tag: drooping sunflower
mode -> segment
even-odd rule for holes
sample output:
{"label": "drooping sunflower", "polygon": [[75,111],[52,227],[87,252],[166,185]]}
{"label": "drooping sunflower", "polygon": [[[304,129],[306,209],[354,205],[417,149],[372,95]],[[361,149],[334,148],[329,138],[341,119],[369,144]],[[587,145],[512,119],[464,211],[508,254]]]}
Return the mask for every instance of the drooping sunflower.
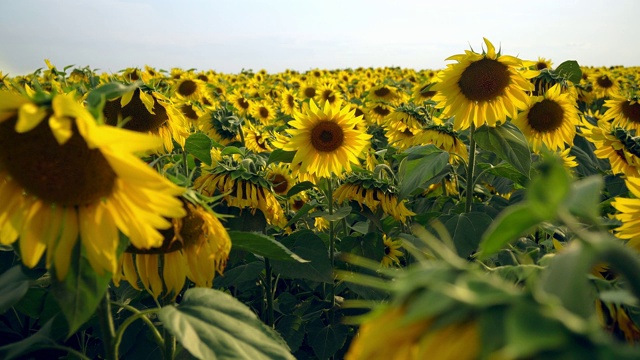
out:
{"label": "drooping sunflower", "polygon": [[601,116],[605,119],[612,119],[612,125],[615,127],[621,127],[627,130],[635,130],[636,134],[640,133],[640,105],[638,97],[627,98],[619,96],[613,96],[613,98],[605,101],[603,105],[609,109]]}
{"label": "drooping sunflower", "polygon": [[406,207],[406,200],[398,200],[398,189],[393,184],[391,180],[383,177],[374,177],[370,174],[362,172],[346,174],[342,184],[334,191],[334,198],[337,204],[341,204],[346,201],[356,201],[362,209],[364,205],[374,213],[381,209],[383,213],[392,217],[396,220],[405,223],[409,217],[415,214]]}
{"label": "drooping sunflower", "polygon": [[200,205],[192,203],[183,199],[182,203],[187,215],[183,218],[171,219],[173,227],[161,231],[164,240],[161,247],[149,249],[139,249],[134,246],[129,246],[121,258],[119,269],[114,275],[114,282],[118,287],[120,280],[125,279],[136,289],[140,290],[139,283],[156,298],[161,296],[170,298],[174,300],[184,287],[188,277],[197,287],[211,287],[216,273],[223,274],[231,247],[231,243],[228,233],[218,218],[212,213]]}
{"label": "drooping sunflower", "polygon": [[[271,191],[272,184],[266,179],[266,174],[262,171],[252,171],[255,165],[247,165],[242,161],[252,159],[233,159],[228,157],[210,169],[203,169],[202,173],[194,182],[194,188],[207,196],[224,194],[223,199],[225,204],[230,207],[235,207],[241,210],[248,208],[252,215],[258,210],[262,212],[268,224],[282,228],[286,225],[287,220],[283,210],[277,199]],[[242,172],[242,176],[237,175]]]}
{"label": "drooping sunflower", "polygon": [[224,104],[214,109],[210,110],[206,112],[198,118],[198,127],[207,135],[222,145],[228,145],[241,139],[239,135],[240,131],[241,121],[231,109]]}
{"label": "drooping sunflower", "polygon": [[99,274],[106,272],[115,273],[117,266],[118,231],[129,237],[131,244],[142,249],[160,246],[164,237],[156,230],[169,228],[171,224],[165,217],[183,218],[185,212],[176,196],[184,191],[159,175],[133,154],[161,147],[163,142],[159,138],[113,127],[98,125],[92,115],[70,95],[54,95],[51,100],[39,105],[19,95],[4,92],[0,96],[0,171],[0,243],[9,245],[18,239],[23,263],[34,268],[46,250],[46,264],[61,281],[67,274],[72,250],[79,240],[86,251],[90,265]]}
{"label": "drooping sunflower", "polygon": [[355,111],[339,103],[332,104],[325,102],[321,109],[312,99],[307,107],[303,108],[303,112],[295,112],[294,120],[288,123],[293,128],[285,130],[292,136],[283,147],[284,150],[296,152],[292,161],[298,171],[320,178],[330,177],[332,173],[340,174],[345,170],[350,171],[352,163],[356,164],[359,162],[358,157],[367,145],[371,135],[367,134],[361,130],[357,129],[357,125],[361,118],[355,116]]}
{"label": "drooping sunflower", "polygon": [[604,159],[608,159],[612,170],[613,174],[621,174],[627,177],[640,177],[640,141],[626,130],[622,128],[613,128],[610,122],[601,119],[596,127],[586,123],[586,129],[583,129],[583,135],[595,145],[596,149],[594,153],[598,158]]}
{"label": "drooping sunflower", "polygon": [[394,239],[390,237],[383,233],[384,256],[380,263],[384,267],[396,266],[400,265],[400,258],[404,256],[404,253],[400,249],[402,246],[402,239]]}
{"label": "drooping sunflower", "polygon": [[472,123],[477,127],[482,125],[495,126],[499,123],[505,121],[507,117],[516,118],[518,110],[527,108],[528,98],[526,91],[531,89],[531,84],[518,70],[523,67],[522,60],[512,56],[497,54],[491,41],[484,39],[487,48],[486,53],[480,54],[468,50],[465,54],[451,56],[446,60],[454,60],[458,63],[448,65],[439,75],[439,81],[431,89],[439,92],[432,99],[437,102],[436,108],[443,108],[446,115],[455,117],[454,128],[457,131],[468,128]]}
{"label": "drooping sunflower", "polygon": [[170,152],[173,148],[173,140],[184,147],[186,139],[189,135],[190,126],[181,112],[163,95],[150,89],[137,88],[124,94],[120,97],[106,102],[103,109],[104,120],[106,124],[140,132],[147,132],[154,135],[159,135],[163,140],[165,151]]}
{"label": "drooping sunflower", "polygon": [[574,98],[568,93],[563,93],[559,84],[556,84],[546,91],[544,96],[535,97],[531,97],[528,108],[523,111],[512,121],[523,133],[534,150],[538,151],[542,149],[543,145],[549,149],[554,151],[564,149],[566,144],[570,146],[573,145],[573,139],[576,134],[576,126],[578,126],[580,120]]}

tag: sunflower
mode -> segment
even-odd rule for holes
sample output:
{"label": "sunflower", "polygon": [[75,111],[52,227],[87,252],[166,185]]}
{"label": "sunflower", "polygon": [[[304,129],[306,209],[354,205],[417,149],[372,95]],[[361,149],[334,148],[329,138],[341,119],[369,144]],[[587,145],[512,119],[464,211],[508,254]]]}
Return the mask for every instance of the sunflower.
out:
{"label": "sunflower", "polygon": [[533,64],[533,68],[536,70],[550,69],[552,68],[553,62],[549,59],[547,59],[543,57],[538,57],[538,60]]}
{"label": "sunflower", "polygon": [[392,105],[386,103],[380,102],[369,102],[366,109],[368,114],[369,122],[372,124],[383,125],[386,121],[389,115],[393,113],[394,109]]}
{"label": "sunflower", "polygon": [[246,148],[256,153],[272,152],[273,150],[269,142],[271,136],[268,131],[264,130],[260,127],[247,122],[243,128],[244,138],[244,144]]}
{"label": "sunflower", "polygon": [[539,151],[544,146],[552,150],[561,150],[565,148],[565,144],[572,145],[576,132],[576,127],[580,121],[574,99],[567,93],[562,93],[560,85],[556,84],[551,87],[543,96],[535,97],[531,97],[528,108],[523,111],[512,121],[523,133],[535,151]]}
{"label": "sunflower", "polygon": [[413,88],[412,95],[413,101],[420,103],[430,100],[434,96],[438,93],[432,89],[434,83],[430,82],[425,83],[427,84],[421,83],[416,84]]}
{"label": "sunflower", "polygon": [[439,325],[431,318],[421,318],[415,319],[415,314],[412,318],[406,317],[407,309],[403,306],[396,306],[377,311],[368,317],[361,325],[346,355],[344,360],[384,360],[419,359],[466,360],[478,359],[481,346],[479,330],[477,321],[451,323],[445,326]]}
{"label": "sunflower", "polygon": [[251,100],[238,90],[234,90],[229,97],[231,103],[238,112],[239,116],[246,116],[249,114],[251,107],[253,101]]}
{"label": "sunflower", "polygon": [[620,87],[613,74],[607,71],[602,72],[594,72],[589,78],[589,79],[593,86],[593,92],[595,96],[599,98],[608,97],[613,97],[619,95]]}
{"label": "sunflower", "polygon": [[161,232],[164,237],[162,247],[149,249],[139,249],[134,246],[129,246],[121,259],[118,270],[114,275],[114,283],[118,286],[121,279],[125,279],[135,288],[140,290],[139,283],[156,298],[163,295],[174,300],[184,287],[187,278],[193,282],[197,287],[211,287],[216,272],[222,275],[231,249],[231,242],[227,231],[215,215],[201,206],[182,199],[182,203],[187,215],[183,218],[171,219],[172,227]]}
{"label": "sunflower", "polygon": [[452,126],[448,123],[446,124],[437,118],[434,118],[434,124],[425,127],[416,140],[416,144],[432,144],[442,150],[446,151],[450,154],[458,156],[450,156],[448,161],[452,164],[458,164],[462,160],[468,163],[468,152],[466,144],[460,139],[460,134],[453,130]]}
{"label": "sunflower", "polygon": [[298,108],[297,104],[298,100],[296,95],[293,89],[285,89],[280,96],[280,111],[285,114],[292,116]]}
{"label": "sunflower", "polygon": [[531,83],[518,71],[523,65],[521,60],[512,56],[502,55],[496,52],[492,43],[484,38],[487,49],[486,53],[480,54],[468,50],[465,54],[451,56],[446,60],[456,60],[457,64],[451,64],[439,74],[439,81],[431,89],[439,92],[432,99],[437,102],[436,108],[443,108],[446,115],[455,117],[454,128],[457,131],[468,128],[473,123],[477,128],[482,125],[495,126],[500,122],[504,122],[507,117],[516,118],[519,109],[526,109],[528,102],[526,91],[531,90]]}
{"label": "sunflower", "polygon": [[203,95],[206,84],[202,81],[196,78],[184,77],[175,82],[172,91],[174,97],[179,100],[188,100],[197,101],[201,99]]}
{"label": "sunflower", "polygon": [[382,83],[373,87],[369,91],[368,96],[368,100],[374,102],[385,102],[392,103],[399,98],[399,96],[396,89],[386,84]]}
{"label": "sunflower", "polygon": [[615,230],[616,237],[628,241],[628,245],[639,251],[640,251],[640,178],[634,177],[629,177],[625,179],[625,183],[630,192],[636,198],[628,198],[616,197],[611,205],[619,212],[613,216],[618,220],[623,224]]}
{"label": "sunflower", "polygon": [[362,131],[357,129],[357,125],[361,118],[355,117],[355,111],[351,110],[349,106],[342,107],[340,103],[332,104],[326,101],[321,109],[315,102],[311,100],[308,107],[303,108],[303,112],[296,112],[294,120],[288,123],[294,128],[285,130],[292,136],[282,149],[289,151],[296,151],[292,163],[296,165],[296,170],[319,178],[330,177],[332,173],[340,174],[345,170],[350,171],[352,163],[359,163],[358,157],[367,145],[371,136]]}
{"label": "sunflower", "polygon": [[380,263],[384,267],[396,266],[400,265],[400,258],[404,256],[403,252],[399,250],[402,245],[402,239],[393,239],[385,234],[383,234],[384,256]]}
{"label": "sunflower", "polygon": [[265,100],[260,101],[253,103],[250,111],[251,115],[263,125],[269,125],[274,120],[276,116],[276,112],[275,107],[270,103]]}
{"label": "sunflower", "polygon": [[320,84],[316,89],[316,93],[315,97],[316,103],[321,104],[327,102],[333,104],[337,101],[341,101],[342,96],[337,86],[334,81],[327,81]]}
{"label": "sunflower", "polygon": [[615,127],[621,127],[627,130],[635,130],[637,135],[640,131],[640,104],[638,101],[638,97],[634,97],[629,99],[619,96],[613,96],[612,100],[605,100],[604,105],[608,110],[601,116],[606,119],[613,119],[612,125]]}
{"label": "sunflower", "polygon": [[317,88],[314,84],[310,83],[305,83],[307,84],[302,85],[299,90],[300,95],[305,99],[314,99],[317,93]]}
{"label": "sunflower", "polygon": [[155,91],[137,88],[115,99],[106,102],[103,109],[104,120],[106,124],[140,132],[147,132],[153,135],[159,135],[163,140],[165,151],[172,152],[174,140],[183,147],[188,136],[190,127],[182,113],[165,97]]}
{"label": "sunflower", "polygon": [[207,135],[219,143],[225,146],[240,140],[240,131],[241,121],[229,107],[221,105],[214,110],[210,110],[199,117],[197,123],[199,128]]}
{"label": "sunflower", "polygon": [[71,252],[79,239],[86,252],[90,265],[99,274],[106,272],[115,273],[117,266],[118,231],[129,237],[131,244],[142,249],[160,246],[164,237],[156,230],[169,228],[172,224],[163,217],[183,217],[185,213],[176,197],[184,191],[151,169],[133,154],[162,146],[162,141],[158,138],[108,126],[98,126],[93,116],[69,95],[54,95],[49,105],[38,105],[21,96],[4,92],[0,96],[0,167],[0,200],[3,205],[0,211],[0,239],[3,244],[11,244],[18,239],[23,263],[29,267],[34,267],[47,249],[46,266],[54,271],[59,280],[65,278],[70,264]]}
{"label": "sunflower", "polygon": [[286,196],[288,192],[293,186],[294,182],[289,165],[284,163],[276,164],[271,162],[267,169],[267,177],[272,184],[272,188],[277,195]]}
{"label": "sunflower", "polygon": [[287,220],[283,210],[275,196],[270,191],[270,185],[261,175],[246,176],[248,179],[242,177],[236,178],[232,175],[233,171],[226,167],[218,167],[211,172],[205,171],[194,181],[194,187],[207,196],[212,196],[218,194],[224,194],[223,199],[227,206],[239,208],[240,209],[249,208],[252,215],[259,209],[264,215],[268,224],[282,228],[286,225]]}
{"label": "sunflower", "polygon": [[594,153],[598,158],[604,159],[608,159],[612,170],[613,174],[622,174],[628,177],[640,177],[640,142],[627,131],[621,128],[613,128],[610,122],[599,120],[597,126],[592,126],[586,123],[586,129],[583,129],[584,136],[595,145],[596,149]]}
{"label": "sunflower", "polygon": [[363,205],[375,213],[380,207],[382,212],[389,215],[398,221],[405,223],[409,217],[415,214],[406,207],[406,200],[398,200],[397,189],[393,184],[391,180],[384,178],[375,178],[365,172],[360,173],[352,173],[345,176],[343,183],[334,191],[334,198],[338,204],[348,201],[356,201],[360,206],[362,210]]}

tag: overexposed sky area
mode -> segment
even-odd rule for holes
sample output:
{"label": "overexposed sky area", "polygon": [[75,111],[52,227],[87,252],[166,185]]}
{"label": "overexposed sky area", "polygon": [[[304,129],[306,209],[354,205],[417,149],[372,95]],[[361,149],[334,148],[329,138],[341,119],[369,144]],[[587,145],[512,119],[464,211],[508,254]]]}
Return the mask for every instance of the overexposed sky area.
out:
{"label": "overexposed sky area", "polygon": [[640,66],[640,48],[637,43],[637,17],[640,12],[640,0],[558,0],[516,1],[502,0],[396,1],[362,0],[281,1],[149,0],[3,0],[0,9],[0,71],[11,76],[26,74],[45,66],[45,57],[59,68],[69,65],[88,66],[101,72],[116,72],[125,68],[149,65],[160,69],[181,68],[236,73],[243,69],[266,70],[273,73],[289,69],[304,71],[314,68],[332,69],[341,68],[397,66],[416,69],[439,69],[446,66],[445,58],[471,48],[480,51],[485,36],[506,54],[535,61],[540,56],[552,60],[555,66],[568,59],[577,60],[581,65],[602,66]]}

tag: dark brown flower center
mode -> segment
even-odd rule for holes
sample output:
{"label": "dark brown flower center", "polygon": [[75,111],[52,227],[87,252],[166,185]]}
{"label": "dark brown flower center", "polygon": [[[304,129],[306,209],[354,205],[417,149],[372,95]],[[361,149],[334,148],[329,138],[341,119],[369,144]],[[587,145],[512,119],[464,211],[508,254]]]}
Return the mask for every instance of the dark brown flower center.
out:
{"label": "dark brown flower center", "polygon": [[614,84],[607,75],[603,75],[597,78],[597,83],[601,88],[605,88],[606,89],[612,87]]}
{"label": "dark brown flower center", "polygon": [[197,114],[191,105],[185,104],[180,107],[181,112],[185,115],[185,117],[191,120],[196,120],[198,119],[198,115]]}
{"label": "dark brown flower center", "polygon": [[237,103],[241,108],[245,110],[249,108],[250,106],[249,102],[243,97],[239,97],[241,98],[238,98]]}
{"label": "dark brown flower center", "polygon": [[293,96],[289,94],[286,98],[286,101],[289,107],[293,109],[295,106],[294,98]]}
{"label": "dark brown flower center", "polygon": [[344,133],[342,128],[335,122],[325,120],[318,123],[311,131],[311,141],[312,145],[317,151],[326,152],[331,152],[341,147],[344,142]]}
{"label": "dark brown flower center", "polygon": [[335,102],[336,98],[336,97],[333,91],[331,90],[324,90],[322,94],[322,98],[332,104]]}
{"label": "dark brown flower center", "polygon": [[391,111],[385,107],[381,106],[382,105],[378,105],[374,107],[373,110],[376,114],[383,116],[385,116],[389,115]]}
{"label": "dark brown flower center", "polygon": [[153,109],[155,115],[148,112],[146,107],[140,98],[140,89],[136,89],[130,102],[122,108],[120,104],[120,98],[106,102],[103,111],[105,119],[105,123],[113,126],[117,126],[119,120],[127,120],[122,128],[140,132],[156,131],[164,124],[168,121],[168,116],[164,107],[154,98],[154,104]]}
{"label": "dark brown flower center", "polygon": [[0,162],[7,170],[11,177],[19,183],[28,193],[36,196],[43,200],[65,206],[81,206],[94,203],[112,194],[117,176],[99,149],[89,149],[87,143],[79,133],[73,118],[72,135],[63,145],[59,145],[53,135],[46,119],[30,131],[23,133],[15,133],[14,128],[18,117],[14,117],[0,124],[0,142],[2,146],[0,153]]}
{"label": "dark brown flower center", "polygon": [[544,62],[541,61],[536,63],[536,69],[539,70],[545,69],[548,68],[547,64]]}
{"label": "dark brown flower center", "polygon": [[470,64],[462,73],[458,85],[462,94],[468,99],[472,101],[491,101],[504,94],[505,89],[509,86],[510,81],[510,77],[507,66],[496,60],[484,58]]}
{"label": "dark brown flower center", "polygon": [[624,116],[630,121],[634,123],[640,123],[640,103],[636,102],[632,104],[630,101],[625,101],[621,106],[621,110]]}
{"label": "dark brown flower center", "polygon": [[273,190],[278,194],[282,195],[286,194],[286,193],[288,186],[288,182],[286,178],[281,174],[275,174],[275,175],[272,180],[273,186]]}
{"label": "dark brown flower center", "polygon": [[195,93],[197,89],[197,84],[192,80],[183,80],[179,85],[177,90],[180,95],[185,96],[189,96]]}
{"label": "dark brown flower center", "polygon": [[374,93],[377,97],[384,97],[390,94],[392,92],[386,87],[382,87],[382,88],[375,90]]}
{"label": "dark brown flower center", "polygon": [[312,87],[308,87],[304,89],[304,96],[308,98],[312,98],[314,97],[316,93],[316,89]]}
{"label": "dark brown flower center", "polygon": [[292,207],[293,210],[298,211],[302,208],[305,203],[304,201],[299,199],[295,199],[293,202]]}
{"label": "dark brown flower center", "polygon": [[542,133],[555,131],[556,129],[560,128],[563,122],[564,111],[558,103],[552,100],[546,99],[533,105],[528,114],[527,118],[529,126],[536,131]]}
{"label": "dark brown flower center", "polygon": [[259,109],[259,113],[261,118],[266,119],[269,117],[269,110],[265,107],[260,107]]}

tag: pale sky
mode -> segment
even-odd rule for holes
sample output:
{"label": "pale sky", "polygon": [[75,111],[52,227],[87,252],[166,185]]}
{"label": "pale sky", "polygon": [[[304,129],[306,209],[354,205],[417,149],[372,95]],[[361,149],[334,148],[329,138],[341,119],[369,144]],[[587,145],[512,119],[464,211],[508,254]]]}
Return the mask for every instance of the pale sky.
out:
{"label": "pale sky", "polygon": [[540,56],[551,59],[556,66],[565,60],[577,60],[581,65],[600,66],[640,66],[637,18],[640,13],[640,0],[567,0],[563,1],[453,0],[446,1],[372,0],[269,1],[159,0],[0,0],[0,71],[11,76],[26,74],[46,66],[43,59],[48,58],[58,68],[71,65],[112,73],[128,67],[152,66],[159,69],[182,68],[237,73],[244,69],[265,69],[271,73],[290,69],[304,71],[315,68],[327,69],[394,66],[419,70],[445,68],[449,56],[462,53],[471,47],[480,52],[485,36],[506,54],[534,61]]}

